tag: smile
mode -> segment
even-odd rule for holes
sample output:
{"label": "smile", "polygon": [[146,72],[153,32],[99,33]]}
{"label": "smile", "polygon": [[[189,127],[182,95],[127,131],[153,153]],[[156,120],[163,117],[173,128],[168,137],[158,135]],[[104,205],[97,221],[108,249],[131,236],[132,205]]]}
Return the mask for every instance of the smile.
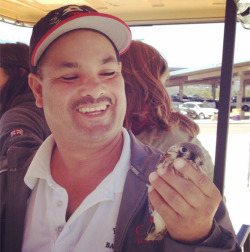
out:
{"label": "smile", "polygon": [[102,105],[104,106],[93,107],[79,108],[78,111],[82,113],[86,113],[97,112],[105,111],[107,109],[108,105]]}

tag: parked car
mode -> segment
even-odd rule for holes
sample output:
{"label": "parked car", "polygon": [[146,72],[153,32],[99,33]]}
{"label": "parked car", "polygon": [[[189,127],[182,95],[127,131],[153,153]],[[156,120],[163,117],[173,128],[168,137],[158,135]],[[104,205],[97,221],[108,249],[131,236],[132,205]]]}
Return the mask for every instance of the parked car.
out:
{"label": "parked car", "polygon": [[[242,111],[246,111],[246,112],[250,110],[250,97],[242,97],[242,102],[241,107]],[[237,98],[237,96],[232,96],[231,99],[230,108],[231,112],[233,108],[236,108]]]}
{"label": "parked car", "polygon": [[193,95],[189,95],[188,98],[190,101],[198,101],[202,102],[205,101],[205,98],[202,97],[198,95],[194,94]]}
{"label": "parked car", "polygon": [[193,119],[196,119],[198,116],[195,110],[191,109],[186,106],[183,106],[183,104],[180,104],[178,108],[179,112],[184,115],[185,115]]}
{"label": "parked car", "polygon": [[171,101],[174,102],[179,102],[180,100],[179,101],[179,96],[175,95],[171,95]]}
{"label": "parked car", "polygon": [[[179,93],[171,95],[172,101],[181,101],[180,98]],[[188,99],[189,98],[185,95],[183,95],[182,100],[183,101],[187,101]]]}
{"label": "parked car", "polygon": [[194,110],[196,114],[196,118],[202,119],[209,118],[218,114],[218,109],[214,108],[212,108],[207,104],[203,102],[186,102],[180,105],[180,110],[189,109]]}

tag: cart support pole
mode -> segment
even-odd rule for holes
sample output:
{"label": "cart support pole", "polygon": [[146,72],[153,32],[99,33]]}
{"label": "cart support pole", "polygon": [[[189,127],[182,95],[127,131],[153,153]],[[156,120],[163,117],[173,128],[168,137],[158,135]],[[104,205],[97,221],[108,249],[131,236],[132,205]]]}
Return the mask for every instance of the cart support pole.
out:
{"label": "cart support pole", "polygon": [[223,196],[224,193],[224,188],[225,166],[227,146],[228,129],[230,108],[230,100],[231,92],[232,76],[234,56],[235,35],[236,27],[236,19],[237,7],[234,0],[227,0],[226,3],[225,21],[224,32],[223,50],[221,72],[220,90],[219,103],[219,109],[217,129],[216,151],[215,158],[214,182],[220,191]]}

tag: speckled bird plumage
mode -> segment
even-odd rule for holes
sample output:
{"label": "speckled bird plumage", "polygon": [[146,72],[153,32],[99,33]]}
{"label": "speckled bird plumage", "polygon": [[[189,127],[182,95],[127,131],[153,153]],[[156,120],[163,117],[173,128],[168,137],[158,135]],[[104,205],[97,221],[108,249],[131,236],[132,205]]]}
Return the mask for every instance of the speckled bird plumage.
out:
{"label": "speckled bird plumage", "polygon": [[[204,154],[202,150],[198,145],[188,142],[181,142],[170,147],[164,156],[162,157],[157,166],[157,169],[163,168],[164,169],[170,169],[178,175],[187,179],[189,179],[179,172],[174,168],[173,163],[175,159],[181,157],[185,159],[193,165],[197,169],[206,174],[208,174],[205,165],[204,167],[205,162],[205,158]],[[149,201],[149,207],[153,217],[153,222],[148,231],[148,235],[145,240],[161,240],[167,232],[166,226],[164,221],[157,211],[154,210],[152,206]]]}

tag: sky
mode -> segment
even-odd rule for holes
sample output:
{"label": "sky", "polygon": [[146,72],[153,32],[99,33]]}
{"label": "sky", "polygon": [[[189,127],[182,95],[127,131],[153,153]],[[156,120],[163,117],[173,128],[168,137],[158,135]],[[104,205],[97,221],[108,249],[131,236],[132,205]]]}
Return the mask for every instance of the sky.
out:
{"label": "sky", "polygon": [[[223,42],[224,36],[224,23],[215,23],[213,24],[201,24],[179,25],[163,25],[153,26],[131,27],[132,33],[132,38],[136,40],[140,40],[153,46],[167,59],[169,67],[184,68],[197,68],[220,64],[222,59]],[[27,28],[5,23],[0,21],[0,43],[11,42],[17,42],[17,41],[29,44],[32,28]],[[237,23],[236,34],[234,60],[235,62],[250,61],[250,31],[242,27],[240,23]]]}

